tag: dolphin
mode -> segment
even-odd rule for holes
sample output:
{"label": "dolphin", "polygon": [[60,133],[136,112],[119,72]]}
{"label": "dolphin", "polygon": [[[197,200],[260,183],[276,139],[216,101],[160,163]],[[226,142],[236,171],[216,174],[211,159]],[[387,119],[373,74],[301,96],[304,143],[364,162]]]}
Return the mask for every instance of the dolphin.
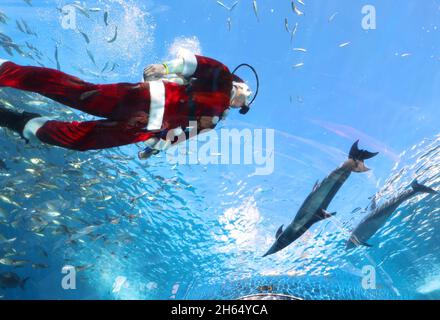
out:
{"label": "dolphin", "polygon": [[374,199],[373,200],[370,213],[364,218],[354,230],[346,244],[346,249],[349,250],[357,246],[364,245],[362,246],[372,247],[367,242],[385,223],[394,211],[404,202],[418,194],[421,193],[437,194],[438,192],[427,186],[420,184],[415,179],[411,184],[411,189],[405,191],[381,205],[377,208]]}
{"label": "dolphin", "polygon": [[364,150],[358,148],[359,139],[352,146],[350,150],[348,159],[338,168],[332,172],[320,184],[317,180],[312,191],[304,201],[294,219],[288,227],[283,231],[283,224],[276,233],[276,241],[263,257],[276,253],[286,247],[297,239],[307,231],[311,226],[317,222],[328,218],[336,214],[327,212],[326,210],[332,200],[341,187],[353,172],[364,172],[370,170],[364,165],[364,160],[369,159],[377,155],[379,153],[374,153]]}

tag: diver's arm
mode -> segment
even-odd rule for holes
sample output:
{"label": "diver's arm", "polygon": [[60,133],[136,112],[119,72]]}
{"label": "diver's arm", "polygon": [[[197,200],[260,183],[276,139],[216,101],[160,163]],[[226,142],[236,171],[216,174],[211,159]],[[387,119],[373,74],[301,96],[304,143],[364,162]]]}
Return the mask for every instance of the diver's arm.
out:
{"label": "diver's arm", "polygon": [[144,69],[144,77],[145,81],[162,78],[166,76],[174,74],[188,79],[193,77],[196,78],[209,81],[221,82],[225,80],[231,80],[232,76],[228,68],[220,62],[211,58],[202,56],[196,55],[188,51],[182,51],[176,59],[159,64],[153,64]]}
{"label": "diver's arm", "polygon": [[196,133],[193,132],[194,128],[188,128],[184,131],[179,128],[162,132],[154,137],[151,138],[145,141],[146,147],[144,150],[139,152],[138,155],[139,159],[147,159],[154,155],[156,155],[163,151],[165,151],[170,148],[170,147],[187,140],[202,133],[204,133],[214,129],[219,120],[218,117],[213,117],[203,116],[198,119]]}

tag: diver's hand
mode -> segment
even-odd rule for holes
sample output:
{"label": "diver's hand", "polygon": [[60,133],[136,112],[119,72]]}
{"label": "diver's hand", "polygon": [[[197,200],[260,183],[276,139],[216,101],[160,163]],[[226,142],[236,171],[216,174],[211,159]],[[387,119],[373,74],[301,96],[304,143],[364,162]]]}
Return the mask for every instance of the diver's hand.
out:
{"label": "diver's hand", "polygon": [[145,160],[149,158],[153,155],[155,155],[159,153],[160,151],[155,149],[149,148],[151,147],[146,147],[144,150],[139,152],[138,154],[138,158],[141,160]]}
{"label": "diver's hand", "polygon": [[[208,116],[201,116],[198,120],[198,128],[202,130],[206,130],[215,128],[216,123],[217,125],[218,119],[214,119],[214,117]],[[217,120],[217,122],[215,121],[216,120]]]}
{"label": "diver's hand", "polygon": [[167,71],[164,65],[162,64],[154,64],[147,66],[144,70],[144,81],[151,81],[159,79],[166,75],[167,75]]}

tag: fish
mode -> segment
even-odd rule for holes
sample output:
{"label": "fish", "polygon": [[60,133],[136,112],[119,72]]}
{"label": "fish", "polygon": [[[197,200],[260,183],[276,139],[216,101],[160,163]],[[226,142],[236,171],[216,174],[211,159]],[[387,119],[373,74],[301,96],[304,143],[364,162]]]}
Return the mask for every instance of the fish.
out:
{"label": "fish", "polygon": [[18,238],[14,238],[8,239],[2,235],[0,233],[0,244],[7,244],[15,242],[17,239]]}
{"label": "fish", "polygon": [[347,42],[340,44],[339,47],[342,48],[347,46],[352,42]]}
{"label": "fish", "polygon": [[80,31],[81,36],[82,35],[88,45],[90,42],[90,40],[86,33]]}
{"label": "fish", "polygon": [[96,62],[94,57],[92,53],[87,49],[86,50],[88,55],[90,59],[93,63],[96,67]]}
{"label": "fish", "polygon": [[297,31],[298,27],[298,23],[297,22],[292,30],[291,35],[291,42],[292,42],[295,35]]}
{"label": "fish", "polygon": [[302,63],[300,63],[293,65],[293,68],[298,68],[304,66],[304,63],[300,62]]}
{"label": "fish", "polygon": [[18,20],[16,20],[16,25],[20,32],[21,31],[22,33],[26,33],[26,32],[24,28]]}
{"label": "fish", "polygon": [[0,195],[0,200],[6,203],[17,207],[21,207],[20,204],[19,204],[13,200],[8,197],[4,195]]}
{"label": "fish", "polygon": [[328,19],[328,21],[329,23],[333,21],[334,19],[338,14],[338,12],[336,12],[332,14]]}
{"label": "fish", "polygon": [[55,49],[54,55],[55,59],[57,68],[57,70],[61,70],[61,68],[59,60],[58,46],[56,44]]}
{"label": "fish", "polygon": [[24,289],[26,283],[29,279],[29,277],[22,279],[16,273],[10,272],[2,272],[4,273],[0,273],[0,288],[3,289],[10,289],[19,287],[22,289]]}
{"label": "fish", "polygon": [[292,8],[295,13],[299,16],[305,15],[304,14],[303,12],[299,10],[294,1],[291,1]]}
{"label": "fish", "polygon": [[78,240],[78,239],[91,233],[95,231],[98,227],[93,225],[92,226],[88,226],[76,232],[74,232],[74,234],[70,236],[70,241]]}
{"label": "fish", "polygon": [[72,6],[73,6],[77,9],[78,9],[79,12],[88,18],[90,18],[90,16],[88,12],[89,11],[85,9],[85,8],[80,5],[76,3],[72,4]]}
{"label": "fish", "polygon": [[110,68],[110,72],[112,72],[117,68],[115,67],[119,67],[119,65],[117,63],[113,63],[113,65],[111,69]]}
{"label": "fish", "polygon": [[367,242],[386,222],[402,203],[421,193],[434,194],[440,193],[431,188],[421,184],[420,185],[416,178],[411,184],[411,189],[404,191],[386,202],[382,205],[377,207],[375,200],[373,199],[369,214],[361,221],[353,231],[346,245],[346,249],[349,250],[359,246],[363,246],[372,247]]}
{"label": "fish", "polygon": [[98,7],[94,8],[89,8],[88,10],[91,12],[100,12],[101,10],[101,8],[96,8]]}
{"label": "fish", "polygon": [[37,36],[37,34],[33,31],[32,30],[28,25],[25,20],[21,19],[22,24],[23,28],[24,26],[25,32],[26,33],[30,35],[34,35]]}
{"label": "fish", "polygon": [[307,52],[307,50],[303,48],[293,48],[293,51],[301,52],[305,52],[303,53]]}
{"label": "fish", "polygon": [[31,261],[25,260],[18,260],[7,258],[3,258],[1,259],[0,260],[0,264],[2,264],[8,266],[20,267],[25,265],[26,264],[27,264]]}
{"label": "fish", "polygon": [[253,7],[254,13],[258,21],[259,21],[258,9],[258,5],[256,0],[253,0]]}
{"label": "fish", "polygon": [[327,209],[333,199],[339,190],[353,172],[361,173],[370,170],[364,165],[364,160],[372,158],[379,154],[359,149],[358,147],[359,139],[351,147],[348,158],[341,166],[333,171],[321,182],[316,182],[311,192],[302,204],[293,220],[287,228],[283,230],[284,224],[277,231],[275,237],[275,242],[263,257],[273,254],[283,249],[301,237],[311,226],[320,221],[334,216],[336,212],[329,213]]}
{"label": "fish", "polygon": [[109,62],[106,62],[106,63],[102,69],[101,72],[102,73],[108,68],[109,64]]}
{"label": "fish", "polygon": [[0,12],[0,23],[7,24],[7,20],[9,19],[6,14],[4,14],[1,10]]}
{"label": "fish", "polygon": [[107,27],[109,25],[108,21],[109,15],[108,11],[105,11],[104,16],[104,22]]}
{"label": "fish", "polygon": [[285,18],[284,25],[287,32],[290,33],[289,24],[288,25],[288,20],[289,19]]}
{"label": "fish", "polygon": [[228,31],[231,31],[232,26],[232,22],[230,17],[228,17],[227,21]]}
{"label": "fish", "polygon": [[115,32],[113,37],[107,40],[108,43],[114,43],[112,42],[116,41],[118,34],[118,28],[116,25],[115,30]]}
{"label": "fish", "polygon": [[225,4],[220,1],[217,1],[217,5],[218,4],[224,8],[229,11],[231,11],[238,5],[239,1],[234,2],[231,7],[226,6]]}
{"label": "fish", "polygon": [[49,268],[49,265],[42,263],[34,263],[30,266],[34,269],[45,269]]}

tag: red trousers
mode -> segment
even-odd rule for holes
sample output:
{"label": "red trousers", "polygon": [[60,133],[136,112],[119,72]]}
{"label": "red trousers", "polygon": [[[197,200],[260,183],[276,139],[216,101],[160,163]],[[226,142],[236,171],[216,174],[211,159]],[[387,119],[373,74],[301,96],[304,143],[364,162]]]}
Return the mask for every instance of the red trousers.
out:
{"label": "red trousers", "polygon": [[37,130],[36,135],[42,142],[70,149],[82,151],[88,150],[110,148],[145,141],[156,134],[144,129],[148,121],[148,113],[150,101],[149,83],[92,84],[75,77],[56,70],[46,68],[27,66],[20,66],[10,62],[5,62],[0,67],[0,87],[9,87],[37,93],[68,106],[95,116],[105,118],[105,120],[79,122],[47,121]]}

